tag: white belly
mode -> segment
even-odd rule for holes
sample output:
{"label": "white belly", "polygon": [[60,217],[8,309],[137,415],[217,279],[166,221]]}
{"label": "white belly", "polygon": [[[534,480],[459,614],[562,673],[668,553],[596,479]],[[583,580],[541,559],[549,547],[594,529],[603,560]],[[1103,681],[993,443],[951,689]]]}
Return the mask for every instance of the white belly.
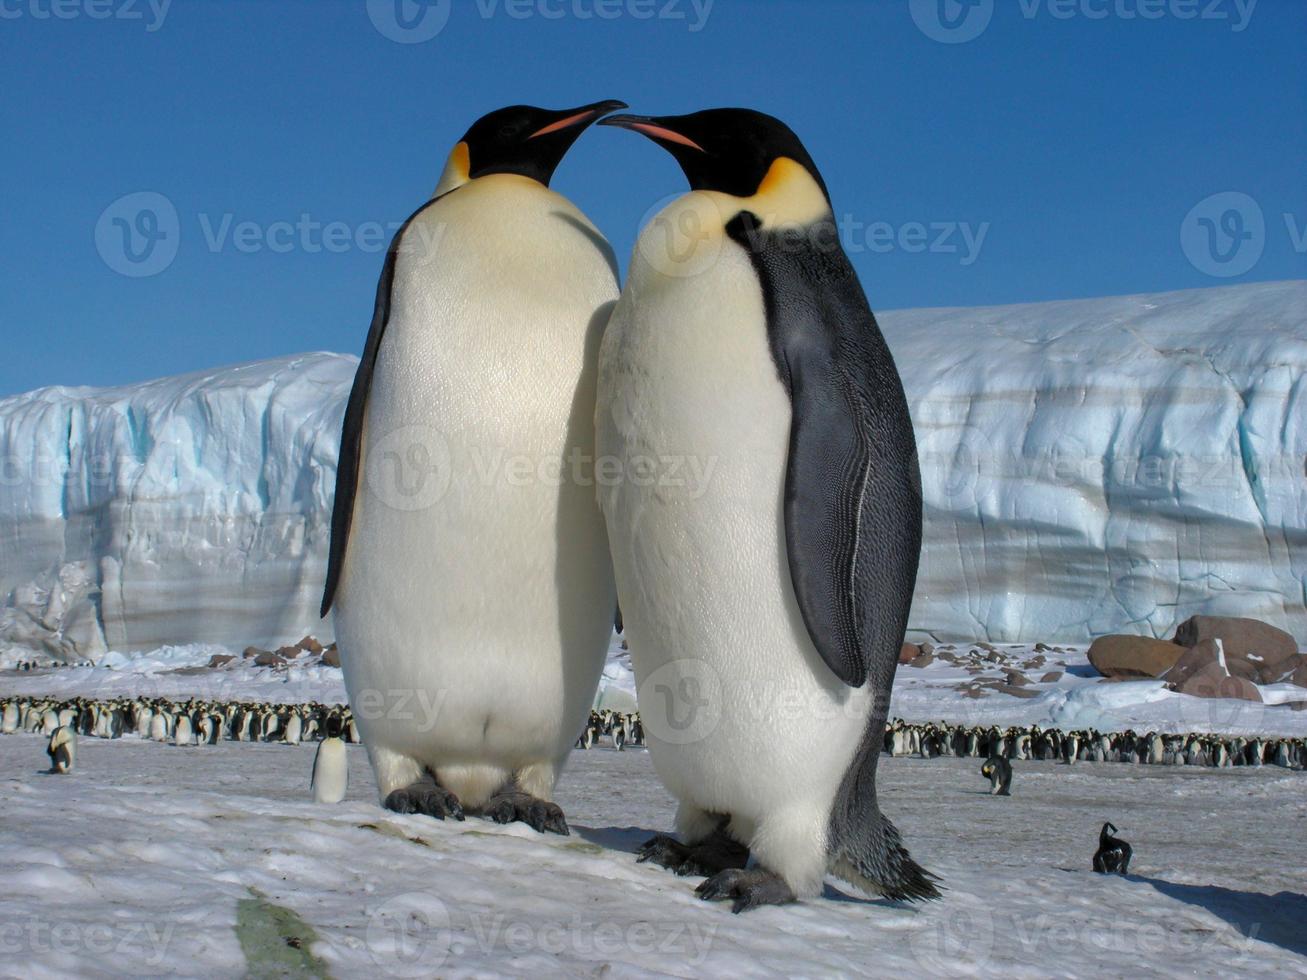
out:
{"label": "white belly", "polygon": [[334,619],[346,682],[363,741],[435,766],[487,763],[513,770],[528,762],[565,757],[591,705],[605,656],[615,600],[606,536],[592,481],[594,379],[598,342],[617,288],[609,264],[585,229],[590,224],[568,201],[519,177],[477,180],[436,203],[411,227],[398,262],[391,317],[377,361],[365,425],[363,468]]}
{"label": "white belly", "polygon": [[338,803],[344,799],[347,790],[348,774],[347,750],[344,742],[337,738],[327,738],[320,744],[315,759],[312,783],[315,803]]}
{"label": "white belly", "polygon": [[731,814],[743,829],[783,806],[808,805],[813,824],[824,826],[832,799],[862,734],[870,704],[865,692],[848,689],[827,669],[812,644],[796,603],[784,543],[783,492],[791,408],[768,349],[760,287],[741,248],[726,241],[700,275],[664,276],[644,259],[655,247],[642,242],[633,256],[631,274],[606,335],[602,351],[597,432],[601,457],[612,454],[629,467],[641,456],[653,457],[667,476],[676,457],[687,457],[680,472],[700,475],[681,487],[673,476],[653,481],[628,479],[601,491],[646,732],[655,767],[677,798],[703,811]]}

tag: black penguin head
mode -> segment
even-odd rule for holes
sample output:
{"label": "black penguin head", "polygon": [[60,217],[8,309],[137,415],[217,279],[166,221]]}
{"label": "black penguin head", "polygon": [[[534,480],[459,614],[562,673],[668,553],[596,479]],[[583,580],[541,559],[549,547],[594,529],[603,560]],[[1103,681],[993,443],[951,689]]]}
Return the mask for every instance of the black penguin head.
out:
{"label": "black penguin head", "polygon": [[478,120],[470,127],[452,153],[442,185],[452,176],[455,184],[491,174],[518,174],[548,186],[556,168],[570,147],[587,127],[605,114],[627,106],[614,99],[568,109],[554,110],[524,105],[509,106],[489,113]]}
{"label": "black penguin head", "polygon": [[327,736],[331,738],[336,738],[340,737],[342,730],[342,722],[339,716],[331,715],[325,720],[324,729]]}
{"label": "black penguin head", "polygon": [[679,116],[641,116],[625,114],[606,118],[599,124],[622,127],[645,135],[671,154],[679,163],[693,190],[717,191],[744,198],[756,195],[778,161],[786,158],[804,168],[816,182],[829,203],[829,193],[818,169],[797,135],[782,121],[764,113],[742,108],[717,108]]}

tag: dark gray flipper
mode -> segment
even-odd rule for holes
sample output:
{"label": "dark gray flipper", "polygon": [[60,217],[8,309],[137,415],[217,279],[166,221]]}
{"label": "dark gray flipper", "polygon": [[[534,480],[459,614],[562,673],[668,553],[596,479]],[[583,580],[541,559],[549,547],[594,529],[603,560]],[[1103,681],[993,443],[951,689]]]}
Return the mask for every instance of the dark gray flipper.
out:
{"label": "dark gray flipper", "polygon": [[832,218],[801,229],[766,231],[753,213],[743,211],[727,225],[728,234],[748,252],[762,287],[771,352],[793,408],[784,498],[786,548],[798,605],[815,647],[835,676],[853,688],[869,684],[874,700],[860,746],[835,799],[830,826],[832,869],[863,888],[894,898],[938,897],[930,875],[913,862],[901,844],[898,832],[877,808],[875,774],[889,707],[889,695],[912,599],[921,546],[922,520],[921,486],[914,435],[901,379],[856,275],[843,250]]}
{"label": "dark gray flipper", "polygon": [[360,470],[364,418],[376,361],[388,322],[394,276],[403,237],[413,221],[439,198],[433,198],[416,211],[405,221],[390,243],[375,296],[374,313],[365,345],[347,403],[343,421],[334,495],[328,567],[320,613],[323,618],[330,611],[340,579],[351,525]]}

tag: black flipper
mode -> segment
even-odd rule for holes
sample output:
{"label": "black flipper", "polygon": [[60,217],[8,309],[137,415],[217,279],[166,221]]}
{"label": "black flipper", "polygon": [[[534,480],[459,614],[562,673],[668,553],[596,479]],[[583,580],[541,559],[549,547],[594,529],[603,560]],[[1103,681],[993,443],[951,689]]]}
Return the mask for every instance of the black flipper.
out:
{"label": "black flipper", "polygon": [[330,611],[340,579],[351,525],[359,475],[364,419],[374,368],[389,318],[391,293],[397,260],[403,238],[410,225],[422,212],[440,198],[433,198],[411,215],[399,229],[389,246],[376,292],[373,317],[363,352],[346,406],[340,444],[332,518],[328,567],[320,613],[323,618]]}
{"label": "black flipper", "polygon": [[907,623],[921,546],[921,490],[914,435],[901,380],[854,271],[840,245],[834,222],[822,222],[800,232],[768,232],[746,211],[729,223],[728,232],[749,251],[763,288],[772,354],[793,406],[784,506],[790,572],[802,615],[818,652],[838,678],[858,688],[871,676],[879,682],[890,679]]}
{"label": "black flipper", "polygon": [[922,509],[920,478],[912,424],[900,377],[858,279],[839,242],[838,228],[830,217],[801,229],[767,232],[753,213],[742,212],[727,225],[728,234],[746,249],[762,285],[771,354],[793,407],[784,500],[786,542],[791,576],[801,614],[818,653],[837,678],[855,688],[869,682],[874,699],[862,740],[831,807],[831,870],[867,891],[906,900],[938,897],[937,879],[912,861],[892,823],[878,809],[875,779],[899,649],[905,634],[921,547]]}

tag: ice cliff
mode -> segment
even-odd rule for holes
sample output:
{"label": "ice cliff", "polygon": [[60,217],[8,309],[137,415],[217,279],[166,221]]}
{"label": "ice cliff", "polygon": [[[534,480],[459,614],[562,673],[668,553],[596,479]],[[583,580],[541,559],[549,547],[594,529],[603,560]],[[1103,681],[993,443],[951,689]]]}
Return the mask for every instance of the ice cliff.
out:
{"label": "ice cliff", "polygon": [[[1111,630],[1169,635],[1175,624],[1197,611],[1259,617],[1307,637],[1307,282],[1280,282],[1160,294],[998,307],[888,311],[879,317],[907,387],[918,436],[926,506],[926,542],[911,625],[915,636],[1079,642]],[[315,615],[325,566],[340,421],[356,363],[353,357],[320,353],[208,371],[118,389],[49,388],[0,400],[0,644],[35,646],[71,658],[185,642],[273,645],[331,631]]]}

